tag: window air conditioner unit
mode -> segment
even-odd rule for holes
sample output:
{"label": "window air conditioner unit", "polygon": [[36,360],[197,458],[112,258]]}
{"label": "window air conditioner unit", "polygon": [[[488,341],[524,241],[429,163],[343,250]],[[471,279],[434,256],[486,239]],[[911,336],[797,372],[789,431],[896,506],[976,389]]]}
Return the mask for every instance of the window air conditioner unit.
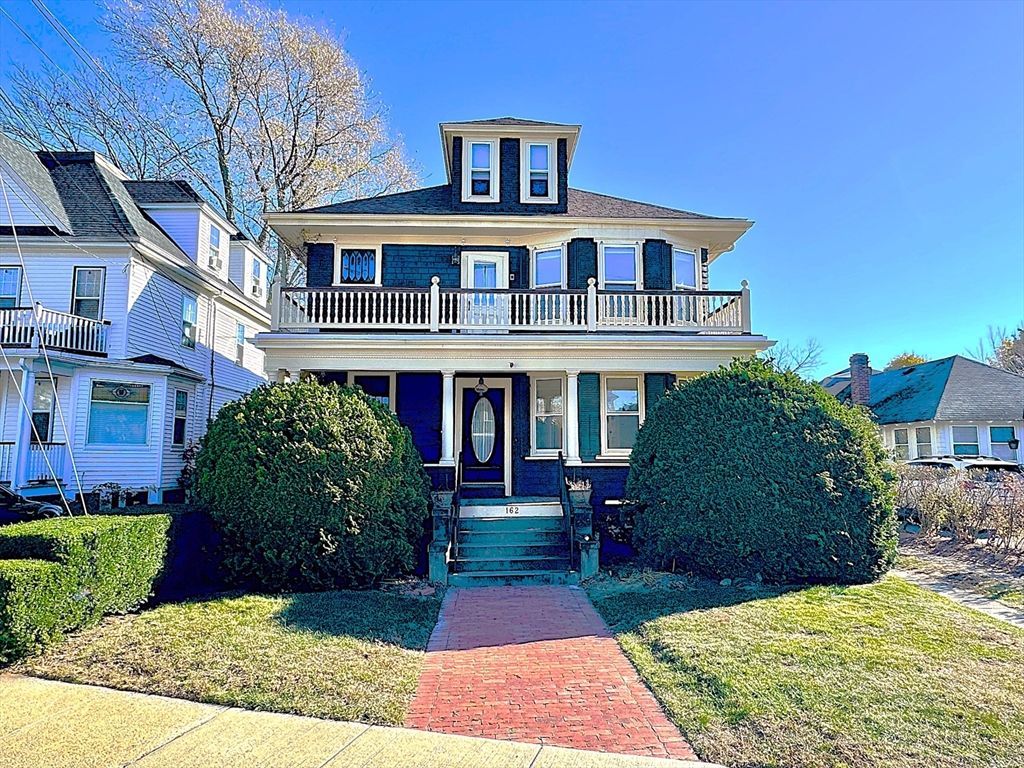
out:
{"label": "window air conditioner unit", "polygon": [[262,297],[263,293],[263,288],[259,285],[253,285],[251,288],[251,292],[254,297]]}

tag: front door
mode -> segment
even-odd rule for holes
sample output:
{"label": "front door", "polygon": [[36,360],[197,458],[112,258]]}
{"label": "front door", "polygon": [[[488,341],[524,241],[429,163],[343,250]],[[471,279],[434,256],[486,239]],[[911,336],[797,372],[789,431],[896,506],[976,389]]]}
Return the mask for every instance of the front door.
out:
{"label": "front door", "polygon": [[463,454],[463,481],[467,483],[486,483],[504,486],[506,482],[506,427],[505,420],[506,390],[502,387],[488,387],[485,392],[479,393],[470,385],[462,390],[461,433],[461,447]]}

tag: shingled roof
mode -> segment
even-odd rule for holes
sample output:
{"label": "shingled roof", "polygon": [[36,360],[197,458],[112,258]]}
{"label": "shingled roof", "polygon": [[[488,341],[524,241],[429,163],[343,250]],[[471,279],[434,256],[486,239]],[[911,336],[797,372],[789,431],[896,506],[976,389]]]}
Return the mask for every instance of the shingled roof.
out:
{"label": "shingled roof", "polygon": [[72,234],[71,224],[54,183],[46,169],[40,162],[36,154],[21,144],[0,133],[0,158],[10,167],[14,174],[23,180],[51,214],[58,219],[61,233]]}
{"label": "shingled roof", "polygon": [[549,122],[517,118],[509,116],[497,118],[467,121],[454,121],[450,124],[461,125],[480,125],[485,126],[489,125],[502,126],[538,126],[561,127],[576,127],[571,125]]}
{"label": "shingled roof", "polygon": [[[871,376],[869,406],[880,424],[908,423],[933,420],[944,421],[969,420],[977,421],[1018,420],[1024,417],[1024,378],[957,355],[905,368],[881,372]],[[836,395],[842,400],[849,401],[849,384]]]}
{"label": "shingled roof", "polygon": [[124,182],[124,186],[139,204],[184,203],[202,203],[206,201],[187,182],[180,180],[137,180]]}
{"label": "shingled roof", "polygon": [[[440,185],[412,191],[342,202],[303,210],[298,213],[388,215],[451,215],[455,212],[452,205],[451,185]],[[550,216],[572,218],[605,218],[638,219],[660,218],[712,220],[716,217],[570,188],[567,197],[567,211],[563,213],[545,213]]]}

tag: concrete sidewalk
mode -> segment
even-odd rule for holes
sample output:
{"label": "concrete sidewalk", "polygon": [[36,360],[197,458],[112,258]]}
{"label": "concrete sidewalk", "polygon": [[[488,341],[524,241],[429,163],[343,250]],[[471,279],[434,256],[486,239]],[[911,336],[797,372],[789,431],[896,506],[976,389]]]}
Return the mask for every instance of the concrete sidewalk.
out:
{"label": "concrete sidewalk", "polygon": [[593,752],[324,720],[288,715],[251,711],[97,687],[69,684],[13,675],[0,675],[0,763],[6,768],[86,768],[114,766],[214,768],[244,767],[323,768],[693,768],[710,764]]}

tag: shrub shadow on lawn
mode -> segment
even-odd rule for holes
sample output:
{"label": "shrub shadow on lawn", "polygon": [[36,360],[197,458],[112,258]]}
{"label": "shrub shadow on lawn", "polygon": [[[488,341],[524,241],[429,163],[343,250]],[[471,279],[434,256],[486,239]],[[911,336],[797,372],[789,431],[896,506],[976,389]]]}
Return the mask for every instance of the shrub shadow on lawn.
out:
{"label": "shrub shadow on lawn", "polygon": [[275,620],[288,631],[310,632],[398,646],[410,650],[424,650],[437,619],[441,601],[397,596],[372,591],[350,592],[297,593],[288,596],[288,606],[275,616]]}

